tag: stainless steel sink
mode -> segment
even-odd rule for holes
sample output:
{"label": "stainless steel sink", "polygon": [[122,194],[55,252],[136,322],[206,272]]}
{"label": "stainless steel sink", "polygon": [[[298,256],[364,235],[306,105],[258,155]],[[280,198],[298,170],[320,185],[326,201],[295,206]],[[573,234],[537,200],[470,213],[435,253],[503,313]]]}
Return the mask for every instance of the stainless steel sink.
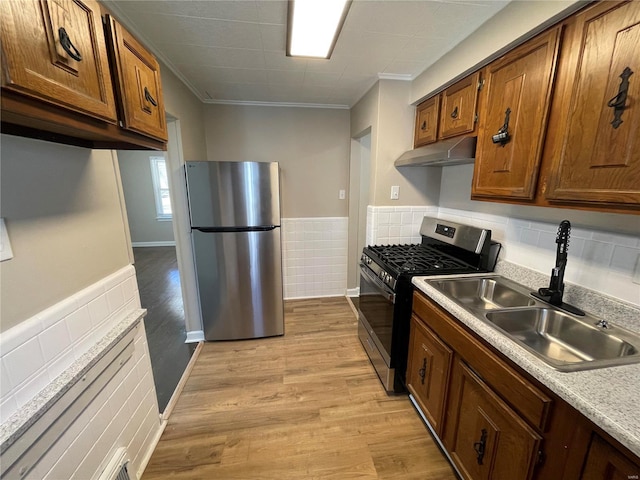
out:
{"label": "stainless steel sink", "polygon": [[619,327],[611,326],[606,329],[597,326],[598,319],[590,316],[575,317],[551,308],[532,308],[526,309],[493,311],[485,314],[486,320],[503,331],[511,338],[542,359],[559,370],[568,371],[581,370],[636,362],[640,361],[640,336]]}
{"label": "stainless steel sink", "polygon": [[465,307],[471,310],[485,310],[515,307],[532,306],[536,304],[536,300],[529,296],[527,292],[516,291],[516,286],[506,279],[501,277],[489,278],[472,278],[439,280],[430,282],[433,286]]}
{"label": "stainless steel sink", "polygon": [[585,370],[640,362],[640,335],[610,323],[606,329],[598,325],[599,319],[590,315],[578,316],[563,312],[550,305],[531,297],[528,288],[498,275],[489,275],[481,277],[466,277],[454,279],[435,279],[427,282],[480,320],[497,329],[554,368],[563,371]]}

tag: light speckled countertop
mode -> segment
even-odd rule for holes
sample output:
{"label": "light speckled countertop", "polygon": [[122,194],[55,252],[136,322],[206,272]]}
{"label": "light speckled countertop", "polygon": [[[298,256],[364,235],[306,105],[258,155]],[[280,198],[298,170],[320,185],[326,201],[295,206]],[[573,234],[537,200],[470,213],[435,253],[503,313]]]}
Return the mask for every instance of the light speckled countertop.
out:
{"label": "light speckled countertop", "polygon": [[98,342],[31,400],[20,408],[5,422],[0,425],[0,453],[3,453],[14,443],[66,392],[81,378],[122,338],[130,331],[137,326],[146,313],[146,309],[137,309],[128,313]]}
{"label": "light speckled countertop", "polygon": [[[443,279],[448,277],[479,276],[473,275],[427,277],[413,277],[413,284],[433,300],[539,381],[640,457],[640,364],[621,366],[574,372],[561,372],[554,369],[497,330],[457,304],[428,283],[428,279]],[[565,292],[565,300],[596,316],[607,311],[607,318],[613,323],[640,333],[640,308],[614,300],[579,287],[567,285]],[[524,268],[501,261],[494,272],[530,288],[548,285],[548,277]]]}

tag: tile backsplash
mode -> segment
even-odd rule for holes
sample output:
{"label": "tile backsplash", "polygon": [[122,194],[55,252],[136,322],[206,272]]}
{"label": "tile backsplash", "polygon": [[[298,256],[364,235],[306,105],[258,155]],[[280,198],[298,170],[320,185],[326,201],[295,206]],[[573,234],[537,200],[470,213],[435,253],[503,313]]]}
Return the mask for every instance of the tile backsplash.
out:
{"label": "tile backsplash", "polygon": [[[419,243],[421,239],[419,232],[422,217],[426,215],[491,229],[492,239],[501,243],[503,247],[500,258],[548,275],[555,264],[557,223],[550,223],[513,218],[505,216],[441,207],[387,207],[367,206],[367,244]],[[566,281],[635,305],[640,305],[640,285],[633,282],[634,274],[640,267],[640,236],[609,233],[587,228],[572,227],[565,276]]]}

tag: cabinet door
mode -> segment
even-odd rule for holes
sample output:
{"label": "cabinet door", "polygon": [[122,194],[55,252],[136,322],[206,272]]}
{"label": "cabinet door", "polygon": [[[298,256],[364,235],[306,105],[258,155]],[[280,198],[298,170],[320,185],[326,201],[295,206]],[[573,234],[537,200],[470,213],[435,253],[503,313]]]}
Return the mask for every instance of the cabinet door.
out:
{"label": "cabinet door", "polygon": [[465,478],[489,480],[515,479],[524,480],[531,478],[540,443],[542,438],[516,414],[479,378],[458,358],[454,363],[450,396],[445,431],[445,446]]}
{"label": "cabinet door", "polygon": [[0,18],[2,46],[2,88],[9,90],[112,123],[116,123],[116,110],[99,4],[93,0],[50,0],[41,2],[33,1],[0,1]]}
{"label": "cabinet door", "polygon": [[546,195],[548,199],[601,203],[640,204],[640,70],[640,1],[625,2],[602,2],[576,16],[575,23],[569,25],[561,56],[566,58],[566,67],[560,70],[557,94],[558,108],[554,107],[554,112],[560,120],[549,152],[552,162],[550,179]]}
{"label": "cabinet door", "polygon": [[437,140],[438,123],[440,103],[440,95],[437,95],[421,103],[416,110],[416,119],[414,143],[414,148],[432,143]]}
{"label": "cabinet door", "polygon": [[437,434],[442,436],[442,423],[448,385],[450,368],[453,356],[452,350],[446,345],[428,328],[413,315],[411,322],[410,345],[407,373],[407,386],[420,406],[422,411]]}
{"label": "cabinet door", "polygon": [[126,30],[114,19],[108,15],[109,31],[110,39],[114,54],[114,68],[117,78],[116,82],[123,120],[123,127],[130,130],[162,140],[167,140],[167,134],[159,65],[154,56],[149,52]]}
{"label": "cabinet door", "polygon": [[640,474],[640,466],[634,463],[608,443],[598,436],[594,435],[587,457],[582,475],[580,480],[622,480],[637,479]]}
{"label": "cabinet door", "polygon": [[[554,29],[514,50],[487,67],[485,80],[486,100],[483,117],[480,122],[472,189],[472,196],[529,199],[534,197],[541,158],[557,54],[559,30]],[[505,136],[503,142],[494,137]]]}
{"label": "cabinet door", "polygon": [[439,138],[446,138],[474,131],[476,120],[478,93],[480,76],[480,72],[477,72],[446,89],[442,95],[442,101],[440,117],[440,134]]}

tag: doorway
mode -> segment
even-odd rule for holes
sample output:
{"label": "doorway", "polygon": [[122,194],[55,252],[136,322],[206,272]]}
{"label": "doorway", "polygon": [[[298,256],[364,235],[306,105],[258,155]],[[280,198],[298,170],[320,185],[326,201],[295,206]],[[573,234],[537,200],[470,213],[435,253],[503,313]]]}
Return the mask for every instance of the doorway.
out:
{"label": "doorway", "polygon": [[358,137],[352,138],[351,142],[349,200],[349,240],[348,263],[348,294],[355,297],[358,293],[360,277],[358,273],[361,253],[367,242],[366,234],[367,222],[367,208],[369,203],[371,160],[371,129],[369,128]]}
{"label": "doorway", "polygon": [[169,130],[169,152],[129,151],[118,151],[118,160],[131,238],[131,242],[141,304],[148,311],[144,321],[159,409],[161,413],[165,412],[189,362],[197,344],[185,342],[187,337],[183,278],[175,238],[175,208],[170,155],[176,155],[176,145],[181,145],[177,136],[178,131],[173,124]]}

